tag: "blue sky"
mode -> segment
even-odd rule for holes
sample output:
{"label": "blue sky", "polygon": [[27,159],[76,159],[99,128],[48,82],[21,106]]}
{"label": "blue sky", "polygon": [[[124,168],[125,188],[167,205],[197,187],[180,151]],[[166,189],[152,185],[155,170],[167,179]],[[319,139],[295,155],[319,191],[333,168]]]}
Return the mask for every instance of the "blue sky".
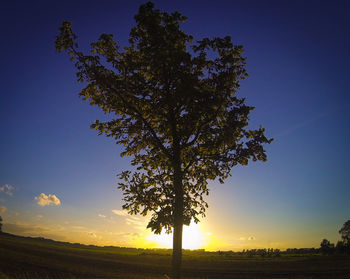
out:
{"label": "blue sky", "polygon": [[[349,5],[347,1],[249,1],[155,1],[156,7],[169,12],[178,11],[189,18],[182,28],[197,39],[230,35],[235,43],[244,45],[249,77],[242,84],[239,94],[247,98],[247,103],[256,107],[251,116],[252,128],[262,124],[275,140],[267,149],[268,159],[267,163],[252,163],[246,167],[238,167],[232,170],[232,177],[223,185],[211,181],[208,215],[201,225],[202,232],[208,236],[212,249],[240,249],[250,247],[317,247],[324,236],[334,242],[339,239],[338,231],[343,223],[350,218],[350,176],[348,139],[350,135],[349,91],[348,87],[350,58],[350,32]],[[82,240],[86,243],[140,246],[147,233],[140,229],[147,221],[139,217],[134,219],[111,211],[122,209],[121,192],[117,189],[116,173],[129,168],[129,159],[118,157],[122,149],[109,138],[99,136],[88,127],[94,120],[106,117],[100,111],[79,99],[78,93],[82,86],[76,82],[74,66],[65,54],[55,52],[54,41],[63,20],[71,20],[80,46],[84,49],[102,33],[113,33],[119,45],[126,45],[130,28],[134,25],[133,17],[142,1],[48,1],[5,1],[0,11],[1,43],[0,123],[2,132],[0,138],[0,186],[12,185],[11,195],[0,190],[0,201],[5,231],[26,235],[39,235],[72,241]],[[60,201],[59,205],[40,206],[36,198],[42,193],[56,196]]]}

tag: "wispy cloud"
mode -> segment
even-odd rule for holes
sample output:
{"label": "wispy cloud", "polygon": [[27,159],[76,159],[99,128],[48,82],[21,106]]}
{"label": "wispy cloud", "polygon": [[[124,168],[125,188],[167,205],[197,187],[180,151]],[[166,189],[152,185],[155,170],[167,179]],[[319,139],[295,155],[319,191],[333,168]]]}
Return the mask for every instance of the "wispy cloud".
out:
{"label": "wispy cloud", "polygon": [[100,214],[97,215],[101,218],[106,218],[106,215]]}
{"label": "wispy cloud", "polygon": [[135,218],[126,218],[126,221],[128,225],[132,224],[136,225],[140,225],[144,223],[143,222],[134,217]]}
{"label": "wispy cloud", "polygon": [[285,129],[275,135],[273,135],[274,138],[278,138],[286,136],[293,133],[298,130],[307,126],[309,126],[322,119],[326,117],[327,117],[331,116],[339,111],[346,109],[348,109],[348,105],[347,104],[342,106],[331,108],[326,112],[316,115],[305,120],[291,125]]}
{"label": "wispy cloud", "polygon": [[249,237],[240,237],[239,240],[242,241],[251,241],[256,240],[256,237],[252,236],[247,236]]}
{"label": "wispy cloud", "polygon": [[41,206],[44,206],[52,204],[53,205],[60,205],[61,203],[60,199],[55,195],[50,195],[52,194],[47,195],[43,193],[42,193],[37,197],[35,197],[35,200],[38,200],[37,204]]}
{"label": "wispy cloud", "polygon": [[76,232],[80,232],[84,231],[84,232],[88,230],[86,227],[82,226],[79,226],[75,225],[70,227],[71,230]]}
{"label": "wispy cloud", "polygon": [[145,229],[145,225],[144,221],[137,217],[132,215],[129,215],[126,211],[120,210],[114,209],[116,210],[112,210],[113,213],[119,216],[125,217],[125,220],[126,224],[131,226],[135,228],[136,229],[141,230]]}
{"label": "wispy cloud", "polygon": [[7,207],[5,206],[0,206],[0,213],[5,213],[7,209]]}
{"label": "wispy cloud", "polygon": [[112,210],[113,213],[119,216],[128,216],[128,213],[126,211],[114,209],[115,210]]}
{"label": "wispy cloud", "polygon": [[130,217],[125,219],[126,223],[126,224],[131,226],[135,229],[140,230],[144,230],[146,227],[144,220],[140,220],[140,219],[134,216],[130,216]]}
{"label": "wispy cloud", "polygon": [[0,187],[0,192],[4,193],[10,196],[13,196],[13,190],[15,189],[12,185],[6,184]]}
{"label": "wispy cloud", "polygon": [[98,237],[97,236],[94,232],[88,232],[88,235],[94,238]]}

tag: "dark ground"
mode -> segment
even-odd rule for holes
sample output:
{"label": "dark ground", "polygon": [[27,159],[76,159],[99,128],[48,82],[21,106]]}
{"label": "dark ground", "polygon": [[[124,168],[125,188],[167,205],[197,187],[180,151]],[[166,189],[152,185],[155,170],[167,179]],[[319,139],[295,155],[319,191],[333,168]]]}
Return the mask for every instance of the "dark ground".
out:
{"label": "dark ground", "polygon": [[[20,237],[8,234],[0,234],[0,279],[14,278],[19,279],[52,279],[99,278],[166,278],[164,274],[169,274],[171,255],[171,250],[155,250],[109,247],[100,247],[56,242],[49,240]],[[350,255],[336,255],[326,256],[313,254],[295,255],[283,255],[279,257],[264,257],[256,256],[250,257],[225,253],[197,251],[185,251],[183,259],[183,278],[237,278],[241,279],[274,278],[278,279],[287,278],[309,279],[314,278],[335,278],[350,279]]]}

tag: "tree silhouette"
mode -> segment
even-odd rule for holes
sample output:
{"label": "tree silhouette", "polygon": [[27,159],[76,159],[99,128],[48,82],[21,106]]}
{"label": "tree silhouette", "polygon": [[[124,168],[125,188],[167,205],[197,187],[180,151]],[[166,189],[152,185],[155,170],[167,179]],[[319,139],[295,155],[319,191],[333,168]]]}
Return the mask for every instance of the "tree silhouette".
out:
{"label": "tree silhouette", "polygon": [[2,231],[2,224],[3,226],[2,222],[3,220],[1,216],[0,217],[0,234]]}
{"label": "tree silhouette", "polygon": [[334,244],[331,244],[329,240],[325,239],[323,239],[320,245],[320,251],[324,254],[330,254],[334,248]]}
{"label": "tree silhouette", "polygon": [[342,227],[339,231],[340,234],[344,245],[350,249],[350,220],[349,220],[345,222]]}
{"label": "tree silhouette", "polygon": [[345,246],[343,241],[338,241],[335,248],[337,249],[335,250],[339,253],[343,253],[347,252],[347,247]]}
{"label": "tree silhouette", "polygon": [[137,172],[125,171],[118,176],[121,180],[119,186],[123,191],[125,203],[122,207],[132,214],[152,215],[147,227],[158,235],[163,229],[168,233],[173,232],[172,278],[180,278],[182,251],[182,226],[190,224],[191,220],[197,223],[199,216],[204,216],[207,205],[203,197],[209,194],[208,181],[217,179],[222,183],[230,174],[231,168],[239,164],[247,166],[249,159],[267,161],[263,145],[272,141],[265,137],[263,128],[252,130],[247,129],[250,113],[254,107],[246,106],[244,98],[238,98],[236,93],[240,86],[240,81],[246,78],[245,60],[242,56],[243,47],[234,45],[230,37],[209,39],[205,38],[194,43],[192,37],[180,29],[180,24],[187,19],[178,12],[170,14],[155,9],[152,2],[140,6],[139,11],[135,18],[137,25],[131,29],[129,41],[130,45],[121,50],[110,34],[102,34],[97,41],[91,44],[92,54],[86,55],[79,51],[75,36],[68,21],[63,23],[56,41],[56,49],[60,51],[65,50],[76,63],[78,82],[86,82],[87,86],[80,92],[80,96],[114,117],[110,121],[104,122],[97,120],[90,126],[101,134],[115,138],[116,143],[125,146],[121,156],[132,156],[131,164],[137,167]]}

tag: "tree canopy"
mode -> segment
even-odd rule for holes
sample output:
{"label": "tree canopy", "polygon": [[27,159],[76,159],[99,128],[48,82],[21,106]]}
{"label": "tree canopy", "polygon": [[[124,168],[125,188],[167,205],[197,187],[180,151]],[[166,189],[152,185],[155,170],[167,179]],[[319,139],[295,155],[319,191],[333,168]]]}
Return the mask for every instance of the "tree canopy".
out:
{"label": "tree canopy", "polygon": [[136,171],[125,170],[120,175],[119,187],[123,190],[125,203],[122,207],[132,214],[152,215],[148,227],[157,234],[164,230],[169,233],[174,228],[174,242],[176,231],[182,232],[182,224],[189,225],[191,220],[198,222],[208,206],[204,198],[209,193],[208,181],[218,179],[222,184],[230,174],[231,168],[238,164],[247,165],[250,160],[266,161],[266,154],[263,145],[272,142],[264,134],[264,128],[248,129],[249,114],[254,108],[245,104],[245,99],[237,96],[241,81],[247,77],[246,60],[242,55],[243,47],[239,45],[234,45],[230,37],[194,40],[193,36],[187,34],[179,27],[187,18],[176,12],[169,14],[154,8],[154,4],[150,2],[140,6],[139,12],[135,16],[136,26],[130,30],[129,45],[122,48],[115,42],[112,34],[102,34],[96,42],[91,43],[91,54],[84,54],[78,50],[77,37],[72,31],[70,22],[63,22],[56,40],[56,48],[60,51],[65,50],[76,63],[78,82],[84,82],[88,85],[80,92],[80,96],[92,105],[96,105],[106,113],[114,116],[111,120],[104,122],[97,120],[90,126],[100,133],[115,139],[116,143],[125,146],[121,155],[132,156],[132,165],[136,167]]}
{"label": "tree canopy", "polygon": [[[184,33],[178,26],[187,18],[176,12],[172,14],[163,13],[153,8],[153,4],[141,5],[139,13],[135,17],[137,24],[130,32],[130,45],[122,49],[114,42],[112,34],[102,34],[97,42],[91,44],[93,55],[85,55],[77,50],[76,37],[69,22],[64,22],[60,29],[61,33],[55,42],[58,50],[66,50],[76,62],[78,80],[89,83],[80,93],[84,100],[88,100],[90,104],[99,106],[104,112],[113,114],[114,118],[107,122],[96,121],[91,127],[108,136],[116,138],[116,143],[125,145],[125,150],[121,155],[133,156],[132,163],[139,171],[132,173],[128,171],[121,173],[120,178],[126,182],[119,183],[124,192],[126,204],[124,208],[133,214],[140,213],[144,215],[150,212],[154,214],[148,226],[158,234],[164,227],[168,232],[172,226],[172,214],[174,191],[172,184],[173,164],[176,155],[180,156],[184,193],[184,223],[188,225],[192,217],[197,222],[197,215],[203,215],[207,205],[203,199],[203,194],[208,194],[208,180],[219,179],[221,183],[229,176],[231,168],[238,164],[246,165],[249,159],[266,161],[266,155],[262,145],[271,141],[266,138],[262,126],[257,130],[247,130],[248,115],[254,108],[245,104],[245,99],[237,97],[236,93],[240,86],[240,81],[247,77],[242,46],[234,46],[230,37],[210,39],[206,38],[194,43],[192,36]],[[101,61],[101,57],[112,67],[107,67]],[[211,51],[215,56],[209,55]]]}

